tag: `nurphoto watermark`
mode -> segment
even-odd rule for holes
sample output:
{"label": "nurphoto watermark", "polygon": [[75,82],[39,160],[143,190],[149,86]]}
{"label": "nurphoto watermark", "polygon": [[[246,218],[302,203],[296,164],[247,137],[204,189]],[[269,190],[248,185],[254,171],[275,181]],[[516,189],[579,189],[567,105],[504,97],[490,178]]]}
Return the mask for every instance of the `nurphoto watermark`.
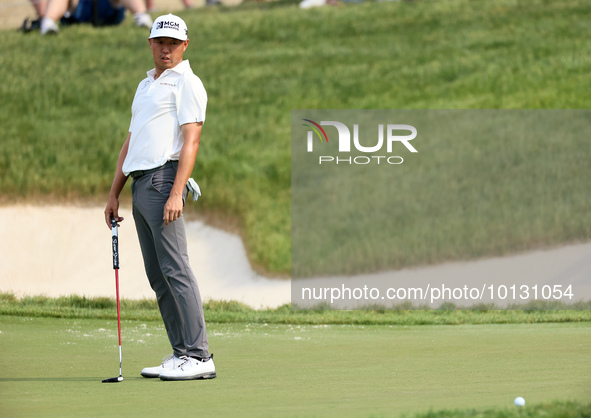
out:
{"label": "nurphoto watermark", "polygon": [[292,307],[303,309],[397,309],[404,308],[427,309],[446,307],[496,309],[588,309],[591,298],[591,245],[585,231],[591,230],[591,218],[578,211],[588,193],[590,149],[581,149],[582,138],[591,137],[591,110],[293,110],[291,115],[292,269]]}

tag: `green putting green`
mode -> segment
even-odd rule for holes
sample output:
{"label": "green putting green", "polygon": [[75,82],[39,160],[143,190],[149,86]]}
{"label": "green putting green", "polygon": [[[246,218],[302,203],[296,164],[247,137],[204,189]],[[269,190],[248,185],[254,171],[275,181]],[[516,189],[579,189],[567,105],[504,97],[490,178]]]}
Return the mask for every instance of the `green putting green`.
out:
{"label": "green putting green", "polygon": [[123,339],[123,382],[102,384],[101,379],[118,376],[117,322],[112,320],[35,318],[0,316],[1,375],[0,380],[0,410],[3,416],[182,416],[186,414],[206,416],[395,416],[444,409],[515,409],[512,403],[515,397],[524,396],[528,406],[547,401],[588,401],[591,397],[591,336],[589,323],[435,326],[382,326],[243,324],[209,324],[210,347],[215,356],[218,378],[206,381],[170,382],[142,378],[139,374],[142,367],[156,365],[170,350],[161,322],[124,321],[122,325]]}

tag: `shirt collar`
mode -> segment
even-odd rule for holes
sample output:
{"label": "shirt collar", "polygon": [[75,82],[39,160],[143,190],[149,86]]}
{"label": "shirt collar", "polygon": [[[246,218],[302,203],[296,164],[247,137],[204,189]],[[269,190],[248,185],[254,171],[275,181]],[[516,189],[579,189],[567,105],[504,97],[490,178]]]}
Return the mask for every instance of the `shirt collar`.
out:
{"label": "shirt collar", "polygon": [[[176,66],[170,69],[165,70],[162,74],[161,76],[166,74],[169,72],[174,72],[180,74],[182,74],[190,68],[189,60],[184,60]],[[156,73],[156,69],[154,68],[148,71],[147,70],[147,74],[150,79],[154,79]]]}

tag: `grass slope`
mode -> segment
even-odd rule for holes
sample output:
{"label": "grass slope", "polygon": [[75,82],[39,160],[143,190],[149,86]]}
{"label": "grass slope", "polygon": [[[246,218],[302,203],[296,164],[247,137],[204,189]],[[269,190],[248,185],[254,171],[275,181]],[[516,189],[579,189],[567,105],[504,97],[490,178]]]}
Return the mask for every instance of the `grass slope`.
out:
{"label": "grass slope", "polygon": [[[386,327],[338,325],[300,326],[273,324],[210,324],[210,347],[215,356],[218,378],[210,381],[172,382],[140,378],[141,367],[157,363],[170,348],[162,324],[152,322],[123,321],[123,383],[102,385],[101,380],[118,374],[117,321],[6,317],[0,316],[0,341],[2,376],[0,380],[0,410],[7,416],[138,416],[185,415],[258,417],[263,416],[392,416],[421,414],[429,416],[533,416],[528,411],[544,412],[544,416],[585,416],[589,409],[591,359],[588,324],[489,325],[449,327],[431,326]],[[522,411],[511,405],[515,396],[523,396],[528,403]],[[553,415],[553,410],[566,413]]]}
{"label": "grass slope", "polygon": [[[331,108],[589,108],[589,98],[579,92],[589,90],[591,61],[588,18],[591,6],[586,0],[550,0],[477,2],[452,0],[435,2],[385,2],[301,11],[293,2],[259,7],[248,4],[236,9],[198,10],[180,13],[191,29],[191,43],[186,56],[203,80],[211,99],[195,173],[204,193],[198,209],[224,213],[239,219],[252,262],[274,272],[290,272],[290,109]],[[61,198],[81,197],[103,201],[109,189],[117,155],[128,128],[132,96],[139,81],[152,64],[147,46],[146,32],[133,27],[129,21],[120,27],[96,29],[86,26],[66,28],[56,37],[39,38],[38,34],[0,33],[0,42],[8,53],[0,55],[0,65],[7,70],[0,91],[0,195],[3,201],[49,195]],[[573,215],[575,234],[556,235],[548,244],[590,238],[587,218]],[[565,184],[558,182],[548,183],[549,193]]]}

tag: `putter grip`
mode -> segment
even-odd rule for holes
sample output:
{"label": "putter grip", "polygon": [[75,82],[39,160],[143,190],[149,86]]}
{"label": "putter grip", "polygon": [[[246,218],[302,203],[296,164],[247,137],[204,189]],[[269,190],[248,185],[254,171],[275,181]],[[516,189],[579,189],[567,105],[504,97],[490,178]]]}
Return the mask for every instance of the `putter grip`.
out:
{"label": "putter grip", "polygon": [[115,219],[111,219],[112,240],[113,260],[113,269],[119,269],[119,264],[118,243],[118,239],[117,222]]}

